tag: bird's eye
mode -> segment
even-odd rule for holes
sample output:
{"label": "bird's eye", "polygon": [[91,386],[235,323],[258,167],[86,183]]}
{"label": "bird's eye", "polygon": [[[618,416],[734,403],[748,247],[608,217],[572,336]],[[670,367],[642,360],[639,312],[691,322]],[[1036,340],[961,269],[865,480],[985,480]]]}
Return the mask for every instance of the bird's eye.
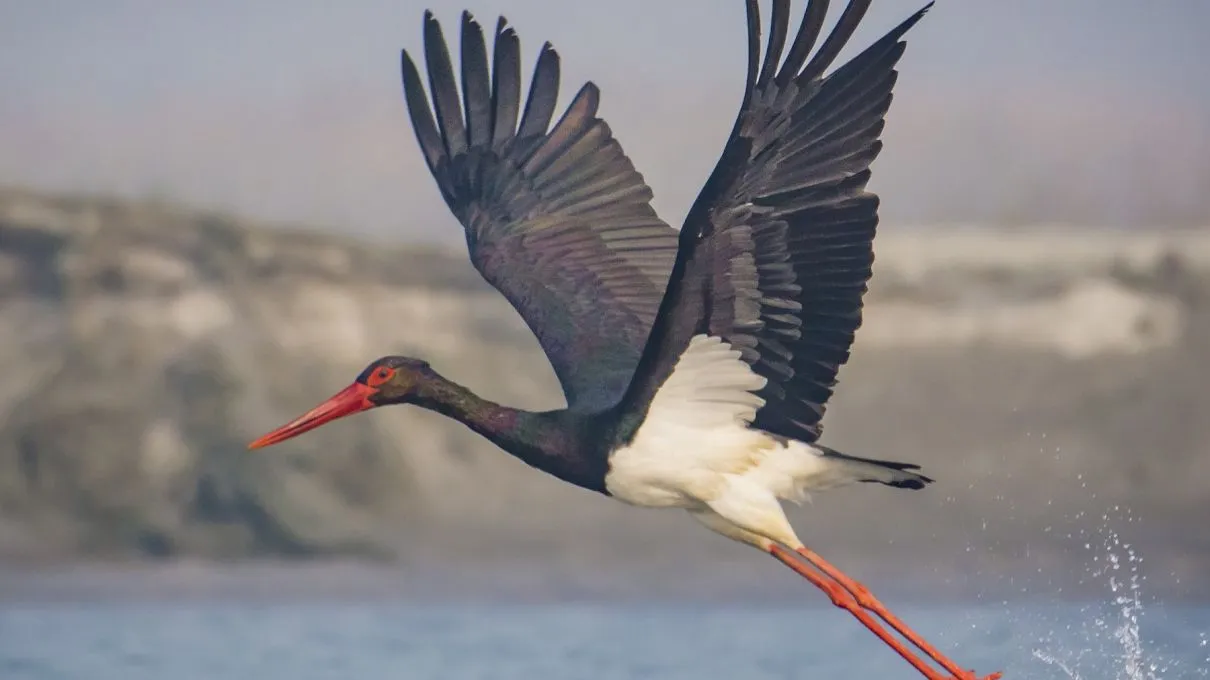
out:
{"label": "bird's eye", "polygon": [[390,380],[395,374],[395,369],[385,366],[380,366],[367,377],[367,384],[372,387],[376,387]]}

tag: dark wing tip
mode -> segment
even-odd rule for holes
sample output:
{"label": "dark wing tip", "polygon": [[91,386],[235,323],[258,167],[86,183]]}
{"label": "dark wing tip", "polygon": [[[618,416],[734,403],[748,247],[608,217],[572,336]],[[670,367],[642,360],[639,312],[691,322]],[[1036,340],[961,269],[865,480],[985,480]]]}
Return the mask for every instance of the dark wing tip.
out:
{"label": "dark wing tip", "polygon": [[[850,0],[825,41],[819,50],[799,73],[780,74],[806,82],[821,77],[853,35],[873,0]],[[925,15],[935,5],[935,0],[930,0],[927,4],[907,18],[876,42],[875,45],[884,45],[897,41]],[[810,14],[815,2],[807,7]]]}
{"label": "dark wing tip", "polygon": [[481,26],[474,16],[473,13],[468,10],[463,10],[461,17],[461,23],[462,21],[464,31],[469,30],[476,29],[481,32]]}
{"label": "dark wing tip", "polygon": [[558,94],[560,77],[560,58],[558,53],[550,42],[545,42],[541,50],[531,80],[530,90],[516,137],[525,138],[545,134],[553,114]]}
{"label": "dark wing tip", "polygon": [[461,57],[462,95],[467,133],[467,140],[469,147],[479,147],[491,143],[494,106],[489,69],[489,59],[482,27],[474,18],[471,12],[463,10],[462,17]]}
{"label": "dark wing tip", "polygon": [[470,37],[478,36],[482,42],[482,28],[480,24],[469,10],[464,10],[461,15],[462,33],[463,41]]}
{"label": "dark wing tip", "polygon": [[418,69],[407,50],[403,49],[401,53],[401,73],[406,105],[417,139],[430,171],[436,174],[445,152],[444,142],[433,118]]}
{"label": "dark wing tip", "polygon": [[519,38],[504,16],[500,16],[497,21],[492,56],[491,81],[491,94],[493,107],[492,120],[492,144],[496,146],[515,135],[520,106],[521,74]]}
{"label": "dark wing tip", "polygon": [[935,0],[931,0],[915,13],[902,22],[901,24],[891,31],[891,35],[896,35],[897,38],[901,36],[918,22],[932,9],[935,4]]}
{"label": "dark wing tip", "polygon": [[600,89],[594,82],[590,80],[585,82],[581,89],[580,93],[584,96],[590,98],[591,104],[591,109],[595,111],[599,104],[600,94]]}
{"label": "dark wing tip", "polygon": [[[550,70],[549,72],[555,74],[557,88],[558,75],[561,71],[561,56],[552,43],[548,41],[543,44],[539,52],[537,70]],[[535,73],[535,78],[539,74]]]}
{"label": "dark wing tip", "polygon": [[[748,0],[746,7],[747,38],[748,46],[746,84],[744,97],[740,108],[741,112],[747,109],[750,102],[757,82],[760,54],[761,28],[760,10],[757,0]],[[733,134],[738,130],[741,119],[737,118]]]}
{"label": "dark wing tip", "polygon": [[823,27],[829,7],[827,0],[813,0],[808,3],[785,61],[778,72],[776,79],[779,87],[783,87],[796,77],[803,67],[816,42]]}
{"label": "dark wing tip", "polygon": [[561,56],[552,43],[546,42],[543,46],[540,56],[548,58],[554,67],[560,71],[561,71]]}
{"label": "dark wing tip", "polygon": [[760,68],[759,78],[756,85],[757,89],[763,89],[776,72],[786,41],[790,6],[789,0],[775,0],[773,3],[769,34],[764,61]]}

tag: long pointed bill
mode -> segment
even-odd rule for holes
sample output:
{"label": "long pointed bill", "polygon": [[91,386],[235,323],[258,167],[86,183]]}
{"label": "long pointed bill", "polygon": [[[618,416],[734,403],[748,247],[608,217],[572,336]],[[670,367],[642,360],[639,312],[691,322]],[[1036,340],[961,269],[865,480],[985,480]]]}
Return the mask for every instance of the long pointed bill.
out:
{"label": "long pointed bill", "polygon": [[375,406],[368,398],[378,390],[359,382],[355,382],[305,414],[285,425],[265,435],[249,444],[248,449],[256,449],[276,444],[314,429],[334,420],[359,412],[367,410]]}

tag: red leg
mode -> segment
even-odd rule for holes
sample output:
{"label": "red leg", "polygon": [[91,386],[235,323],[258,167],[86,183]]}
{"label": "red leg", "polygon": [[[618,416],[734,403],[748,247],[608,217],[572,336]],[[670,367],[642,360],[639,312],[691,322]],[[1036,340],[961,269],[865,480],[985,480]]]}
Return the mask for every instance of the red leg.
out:
{"label": "red leg", "polygon": [[[809,563],[841,586],[861,608],[873,612],[901,635],[956,678],[963,680],[976,680],[975,672],[962,669],[955,663],[916,633],[878,601],[864,585],[849,577],[811,550],[804,547],[795,551]],[[988,676],[983,680],[996,680],[1002,676],[1000,672]]]}
{"label": "red leg", "polygon": [[830,597],[833,604],[848,611],[870,630],[927,678],[931,680],[951,680],[930,666],[880,625],[865,611],[860,606],[854,598],[839,585],[822,577],[798,559],[795,553],[775,543],[769,549],[770,554],[823,591]]}

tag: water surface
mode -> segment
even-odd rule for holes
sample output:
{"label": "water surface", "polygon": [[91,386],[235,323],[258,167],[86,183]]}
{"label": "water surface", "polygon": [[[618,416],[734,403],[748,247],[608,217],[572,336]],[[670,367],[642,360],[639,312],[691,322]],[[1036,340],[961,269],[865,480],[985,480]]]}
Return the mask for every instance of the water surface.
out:
{"label": "water surface", "polygon": [[[915,672],[846,614],[831,608],[734,605],[566,603],[524,604],[418,604],[396,601],[259,602],[234,600],[129,603],[101,600],[0,605],[0,678],[7,680],[216,680],[224,678],[295,680],[398,678],[510,679],[537,678],[635,680],[639,679],[914,678]],[[1007,678],[1166,679],[1209,677],[1210,608],[1152,607],[1142,611],[1112,601],[1106,604],[915,606],[898,607],[902,617],[960,662],[981,671],[1004,670]]]}

